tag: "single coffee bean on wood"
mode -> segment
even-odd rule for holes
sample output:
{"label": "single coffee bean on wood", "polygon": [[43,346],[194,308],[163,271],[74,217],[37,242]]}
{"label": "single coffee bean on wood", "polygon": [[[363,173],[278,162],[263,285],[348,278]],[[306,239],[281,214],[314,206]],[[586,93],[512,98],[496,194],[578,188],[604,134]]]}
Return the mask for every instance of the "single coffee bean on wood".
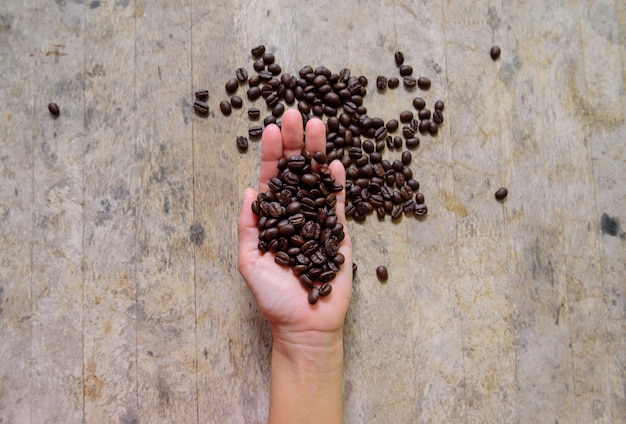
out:
{"label": "single coffee bean on wood", "polygon": [[240,109],[243,105],[243,101],[241,97],[239,96],[232,96],[230,100],[230,103],[232,107],[236,109]]}
{"label": "single coffee bean on wood", "polygon": [[48,104],[48,109],[51,114],[56,117],[57,116],[59,116],[60,112],[59,106],[54,102],[52,102]]}
{"label": "single coffee bean on wood", "polygon": [[248,79],[248,73],[246,69],[242,67],[236,69],[236,78],[239,82],[243,83],[247,81]]}
{"label": "single coffee bean on wood", "polygon": [[259,45],[253,48],[252,47],[251,53],[253,57],[258,58],[262,57],[265,52],[265,46],[263,45]]}
{"label": "single coffee bean on wood", "polygon": [[238,136],[236,140],[237,147],[240,152],[243,152],[247,151],[248,147],[248,140],[247,138],[242,136]]}
{"label": "single coffee bean on wood", "polygon": [[388,88],[393,89],[397,88],[398,87],[400,82],[398,78],[394,77],[388,79]]}
{"label": "single coffee bean on wood", "polygon": [[260,116],[260,109],[255,107],[253,108],[248,109],[248,115],[251,120],[255,120],[259,118]]}
{"label": "single coffee bean on wood", "polygon": [[387,78],[383,76],[378,76],[376,80],[376,85],[378,90],[384,90],[387,86]]}
{"label": "single coffee bean on wood", "polygon": [[196,90],[195,95],[196,98],[201,100],[205,100],[208,99],[209,95],[209,91],[206,89],[198,89],[200,90]]}
{"label": "single coffee bean on wood", "polygon": [[500,187],[495,193],[495,198],[498,200],[502,200],[507,197],[508,193],[508,190],[504,187]]}
{"label": "single coffee bean on wood", "polygon": [[239,82],[234,78],[230,78],[225,84],[225,88],[228,94],[229,93],[233,93],[237,90],[239,86]]}
{"label": "single coffee bean on wood", "polygon": [[413,103],[414,108],[418,110],[418,111],[426,107],[426,103],[424,99],[420,97],[415,97],[417,98],[414,98],[412,103]]}
{"label": "single coffee bean on wood", "polygon": [[399,67],[399,71],[400,75],[404,77],[412,75],[413,71],[413,68],[409,65],[403,65]]}
{"label": "single coffee bean on wood", "polygon": [[381,265],[377,267],[376,272],[377,276],[379,280],[384,281],[388,280],[388,271],[386,267],[382,265]]}
{"label": "single coffee bean on wood", "polygon": [[431,80],[426,77],[419,77],[417,81],[417,84],[419,88],[423,90],[427,90],[430,88],[431,84]]}
{"label": "single coffee bean on wood", "polygon": [[497,60],[500,57],[501,51],[500,47],[496,45],[495,45],[491,47],[490,51],[490,55],[493,61]]}
{"label": "single coffee bean on wood", "polygon": [[204,101],[198,100],[196,100],[193,105],[194,109],[198,114],[202,115],[206,115],[209,113],[209,109],[208,105]]}
{"label": "single coffee bean on wood", "polygon": [[225,115],[230,115],[232,111],[231,104],[226,100],[224,100],[220,102],[220,108],[221,112]]}
{"label": "single coffee bean on wood", "polygon": [[401,66],[404,62],[405,58],[404,59],[404,55],[401,51],[397,51],[394,55],[395,62],[397,66]]}
{"label": "single coffee bean on wood", "polygon": [[256,126],[251,126],[248,131],[250,136],[253,137],[257,137],[261,135],[263,131],[263,127],[262,127],[258,125],[254,125]]}

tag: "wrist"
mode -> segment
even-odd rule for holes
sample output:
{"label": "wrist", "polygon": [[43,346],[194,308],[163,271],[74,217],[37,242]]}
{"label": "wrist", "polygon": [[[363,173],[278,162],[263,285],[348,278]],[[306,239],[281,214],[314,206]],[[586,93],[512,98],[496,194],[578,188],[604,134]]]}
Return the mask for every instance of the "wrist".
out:
{"label": "wrist", "polygon": [[343,372],[343,328],[328,332],[324,331],[288,332],[273,330],[273,343],[272,352],[273,360],[279,360],[292,367],[294,371],[305,373],[322,373]]}

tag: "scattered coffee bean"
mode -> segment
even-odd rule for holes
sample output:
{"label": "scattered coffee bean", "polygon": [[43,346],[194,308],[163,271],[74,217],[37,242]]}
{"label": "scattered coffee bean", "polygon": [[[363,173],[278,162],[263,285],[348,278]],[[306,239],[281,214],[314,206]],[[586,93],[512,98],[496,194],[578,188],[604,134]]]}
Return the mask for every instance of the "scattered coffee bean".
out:
{"label": "scattered coffee bean", "polygon": [[50,113],[51,114],[56,117],[57,116],[59,116],[60,112],[59,106],[54,102],[52,102],[48,104],[48,109]]}
{"label": "scattered coffee bean", "polygon": [[400,82],[398,78],[394,77],[388,79],[388,88],[393,89],[397,88],[398,87]]}
{"label": "scattered coffee bean", "polygon": [[399,51],[397,51],[394,55],[395,62],[397,66],[401,66],[404,62],[405,59],[403,53]]}
{"label": "scattered coffee bean", "polygon": [[399,67],[399,71],[400,75],[404,77],[412,75],[413,71],[413,69],[411,66],[407,65],[403,65]]}
{"label": "scattered coffee bean", "polygon": [[247,81],[248,79],[248,73],[246,69],[242,67],[236,69],[236,78],[239,82],[243,83]]}
{"label": "scattered coffee bean", "polygon": [[249,109],[248,110],[248,115],[251,120],[255,120],[259,118],[260,116],[260,109],[258,108],[254,107]]}
{"label": "scattered coffee bean", "polygon": [[201,100],[205,100],[208,99],[209,95],[209,93],[207,89],[198,89],[200,90],[196,90],[195,95],[196,98]]}
{"label": "scattered coffee bean", "polygon": [[504,187],[500,187],[495,193],[495,198],[500,201],[507,197],[508,193],[508,190]]}
{"label": "scattered coffee bean", "polygon": [[490,55],[493,61],[497,60],[500,57],[501,51],[500,47],[496,45],[495,45],[491,47],[490,51]]}
{"label": "scattered coffee bean", "polygon": [[388,280],[388,271],[386,267],[382,265],[381,265],[377,267],[376,272],[377,276],[379,280],[384,281]]}
{"label": "scattered coffee bean", "polygon": [[253,57],[258,58],[262,57],[265,52],[265,46],[263,45],[258,45],[251,50],[251,53]]}
{"label": "scattered coffee bean", "polygon": [[420,97],[417,97],[413,99],[412,103],[415,109],[419,111],[420,110],[426,107],[426,103],[424,99]]}
{"label": "scattered coffee bean", "polygon": [[443,111],[444,107],[444,102],[441,100],[437,100],[435,103],[434,107],[435,111]]}
{"label": "scattered coffee bean", "polygon": [[193,105],[194,109],[198,114],[203,115],[207,115],[209,112],[209,108],[206,102],[200,100],[196,100]]}
{"label": "scattered coffee bean", "polygon": [[423,90],[427,90],[430,88],[431,84],[431,80],[425,77],[419,77],[417,81],[417,84],[419,88]]}
{"label": "scattered coffee bean", "polygon": [[230,100],[230,103],[232,107],[236,109],[240,109],[243,105],[243,101],[241,97],[237,96],[232,96]]}
{"label": "scattered coffee bean", "polygon": [[248,131],[250,137],[257,137],[261,135],[263,131],[263,127],[256,125],[255,126],[251,126]]}
{"label": "scattered coffee bean", "polygon": [[243,152],[247,151],[248,147],[248,140],[247,138],[242,136],[238,136],[236,140],[237,147],[240,152]]}
{"label": "scattered coffee bean", "polygon": [[384,90],[387,86],[387,82],[388,84],[387,78],[383,76],[378,76],[376,79],[376,85],[378,90]]}
{"label": "scattered coffee bean", "polygon": [[239,87],[239,83],[236,78],[231,78],[233,79],[230,79],[226,82],[225,87],[226,91],[230,94],[235,92],[238,88]]}
{"label": "scattered coffee bean", "polygon": [[224,100],[220,102],[220,108],[221,112],[225,115],[230,115],[232,111],[231,104],[226,100]]}
{"label": "scattered coffee bean", "polygon": [[320,296],[324,297],[329,295],[331,293],[332,289],[332,285],[329,283],[325,283],[320,287],[319,292],[319,296]]}
{"label": "scattered coffee bean", "polygon": [[402,111],[400,115],[400,122],[405,123],[406,123],[410,122],[413,118],[414,116],[412,112],[410,111]]}
{"label": "scattered coffee bean", "polygon": [[308,301],[311,305],[315,304],[318,300],[320,295],[320,291],[317,287],[313,287],[313,288],[309,290],[308,297]]}
{"label": "scattered coffee bean", "polygon": [[403,82],[404,86],[408,89],[413,89],[417,84],[417,80],[413,77],[408,76],[403,78]]}

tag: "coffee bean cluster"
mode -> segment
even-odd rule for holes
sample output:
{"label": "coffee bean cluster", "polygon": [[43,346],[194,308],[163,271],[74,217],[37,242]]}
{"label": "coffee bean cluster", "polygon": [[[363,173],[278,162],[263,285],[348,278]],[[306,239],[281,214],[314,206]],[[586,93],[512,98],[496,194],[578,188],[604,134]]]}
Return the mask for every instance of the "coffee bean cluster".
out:
{"label": "coffee bean cluster", "polygon": [[[279,174],[268,182],[269,190],[258,194],[257,198],[252,204],[252,212],[259,217],[257,225],[260,232],[258,246],[261,252],[273,252],[275,262],[280,265],[290,267],[301,283],[308,291],[308,300],[310,304],[315,304],[320,296],[324,297],[330,294],[332,290],[331,284],[345,259],[339,251],[340,244],[345,236],[343,224],[339,222],[336,213],[337,193],[343,191],[343,186],[337,182],[331,174],[325,160],[325,155],[320,152],[314,155],[304,148],[301,154],[280,159],[277,166]],[[319,170],[313,171],[312,160],[318,162]]]}
{"label": "coffee bean cluster", "polygon": [[[394,221],[405,215],[425,216],[428,210],[424,202],[424,195],[419,192],[420,184],[414,177],[410,165],[413,151],[418,148],[424,135],[436,136],[443,121],[444,101],[436,100],[431,111],[423,97],[416,96],[411,103],[414,110],[404,110],[398,116],[385,122],[382,118],[369,116],[363,101],[367,93],[368,79],[364,76],[352,75],[350,68],[342,68],[336,73],[324,66],[304,66],[294,75],[283,72],[274,55],[266,51],[265,45],[258,45],[251,50],[254,73],[249,73],[245,67],[236,68],[234,77],[225,82],[225,91],[232,97],[219,103],[223,115],[230,115],[233,109],[243,108],[243,99],[236,93],[243,88],[247,99],[251,104],[262,98],[270,112],[263,120],[262,125],[254,123],[261,119],[261,109],[253,105],[246,111],[252,124],[248,127],[248,137],[239,136],[235,142],[240,152],[247,151],[249,137],[253,139],[260,137],[264,127],[273,123],[279,125],[286,106],[296,107],[300,111],[304,125],[312,116],[324,120],[326,127],[326,164],[338,158],[346,170],[346,215],[359,223],[374,213],[381,221],[388,215]],[[400,78],[380,76],[375,80],[379,93],[399,87],[401,77],[405,90],[429,90],[432,81],[425,77],[414,78],[412,66],[406,64],[403,52],[396,52],[394,56]],[[402,159],[390,161],[383,158],[384,150],[401,151]]]}

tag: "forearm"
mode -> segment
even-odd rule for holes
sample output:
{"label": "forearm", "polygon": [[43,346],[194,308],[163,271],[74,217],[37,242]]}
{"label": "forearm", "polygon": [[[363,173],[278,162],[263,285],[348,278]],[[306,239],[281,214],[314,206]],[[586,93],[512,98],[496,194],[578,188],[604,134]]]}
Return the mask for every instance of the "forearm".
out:
{"label": "forearm", "polygon": [[341,332],[337,334],[328,334],[323,336],[326,340],[313,346],[292,340],[288,341],[275,338],[272,350],[272,360],[270,394],[270,405],[268,422],[272,424],[293,423],[305,424],[310,423],[323,423],[327,424],[342,423],[343,359],[343,340]]}

